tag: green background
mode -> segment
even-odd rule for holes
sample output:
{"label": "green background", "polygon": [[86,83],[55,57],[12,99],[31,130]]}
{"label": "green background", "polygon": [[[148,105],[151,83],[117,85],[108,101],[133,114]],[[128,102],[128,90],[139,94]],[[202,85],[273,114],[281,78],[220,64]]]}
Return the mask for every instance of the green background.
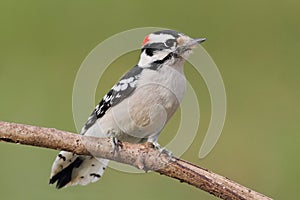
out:
{"label": "green background", "polygon": [[[0,120],[55,128],[76,132],[72,114],[72,88],[77,71],[87,54],[99,43],[112,35],[132,28],[152,26],[165,27],[183,32],[193,37],[207,37],[208,39],[203,45],[216,63],[222,75],[226,89],[228,104],[226,123],[219,141],[211,153],[201,161],[198,157],[199,149],[207,128],[210,117],[210,105],[209,96],[205,84],[200,76],[195,76],[194,68],[186,67],[186,75],[198,92],[201,111],[200,129],[193,143],[182,158],[220,174],[276,199],[296,199],[298,195],[300,162],[299,157],[300,132],[299,117],[299,85],[300,15],[300,2],[295,0],[280,1],[276,0],[266,0],[240,1],[234,0],[184,1],[30,1],[0,0]],[[59,190],[47,185],[51,166],[57,151],[33,147],[0,143],[0,194],[2,199],[125,199],[217,199],[211,195],[175,180],[154,173],[140,174],[130,174],[108,169],[101,181],[84,187],[80,186]],[[124,72],[137,63],[139,52],[133,52],[115,61],[100,80],[95,104]],[[179,111],[161,136],[160,141],[164,145],[172,138],[172,134],[177,129],[180,116]]]}

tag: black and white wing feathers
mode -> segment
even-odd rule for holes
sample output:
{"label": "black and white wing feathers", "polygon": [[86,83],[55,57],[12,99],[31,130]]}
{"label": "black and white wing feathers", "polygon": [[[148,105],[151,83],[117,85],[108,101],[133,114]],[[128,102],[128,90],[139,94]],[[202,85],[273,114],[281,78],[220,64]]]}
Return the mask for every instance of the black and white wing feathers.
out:
{"label": "black and white wing feathers", "polygon": [[85,134],[86,131],[95,123],[97,119],[101,118],[109,109],[110,108],[118,104],[132,94],[132,93],[136,88],[136,83],[140,76],[143,69],[137,65],[137,66],[134,67],[123,76],[112,88],[102,99],[96,107],[88,119],[88,120],[85,125],[82,129],[80,134]]}

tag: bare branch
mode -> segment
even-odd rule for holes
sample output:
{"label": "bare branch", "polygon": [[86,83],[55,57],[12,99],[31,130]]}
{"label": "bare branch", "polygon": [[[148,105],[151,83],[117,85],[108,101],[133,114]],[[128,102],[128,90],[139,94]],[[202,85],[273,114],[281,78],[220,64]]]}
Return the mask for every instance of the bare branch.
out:
{"label": "bare branch", "polygon": [[153,148],[152,144],[148,143],[142,144],[131,144],[123,142],[118,145],[119,148],[115,151],[110,140],[84,136],[63,131],[52,128],[47,128],[4,122],[0,122],[0,141],[36,146],[53,149],[68,151],[83,155],[91,155],[116,161],[134,166],[145,171],[152,170],[164,175],[174,178],[194,186],[223,199],[229,199],[238,200],[243,199],[270,200],[271,198],[256,192],[222,176],[214,173],[206,169],[199,167],[181,159],[173,157],[171,160],[169,156],[164,154],[160,154],[159,151]]}

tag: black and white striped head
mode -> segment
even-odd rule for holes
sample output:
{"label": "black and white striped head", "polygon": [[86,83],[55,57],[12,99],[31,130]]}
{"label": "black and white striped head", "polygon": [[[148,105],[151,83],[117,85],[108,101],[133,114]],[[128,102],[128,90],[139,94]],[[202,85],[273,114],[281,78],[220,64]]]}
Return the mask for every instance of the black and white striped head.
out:
{"label": "black and white striped head", "polygon": [[161,63],[185,59],[189,56],[192,51],[192,49],[205,40],[205,38],[193,39],[181,33],[179,33],[173,30],[163,30],[161,31],[154,32],[146,36],[142,44],[142,49],[140,59],[138,65],[141,67],[150,67],[152,63]]}

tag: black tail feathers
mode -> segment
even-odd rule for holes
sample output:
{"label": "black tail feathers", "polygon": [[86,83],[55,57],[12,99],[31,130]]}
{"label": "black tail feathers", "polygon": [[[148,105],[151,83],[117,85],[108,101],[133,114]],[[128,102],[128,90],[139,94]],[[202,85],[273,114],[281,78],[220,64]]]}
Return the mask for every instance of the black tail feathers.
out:
{"label": "black tail feathers", "polygon": [[72,177],[72,172],[74,168],[78,168],[82,163],[84,159],[77,157],[76,159],[65,168],[63,170],[56,174],[50,179],[49,184],[54,184],[57,180],[56,188],[59,189],[63,187],[69,183],[71,181]]}

